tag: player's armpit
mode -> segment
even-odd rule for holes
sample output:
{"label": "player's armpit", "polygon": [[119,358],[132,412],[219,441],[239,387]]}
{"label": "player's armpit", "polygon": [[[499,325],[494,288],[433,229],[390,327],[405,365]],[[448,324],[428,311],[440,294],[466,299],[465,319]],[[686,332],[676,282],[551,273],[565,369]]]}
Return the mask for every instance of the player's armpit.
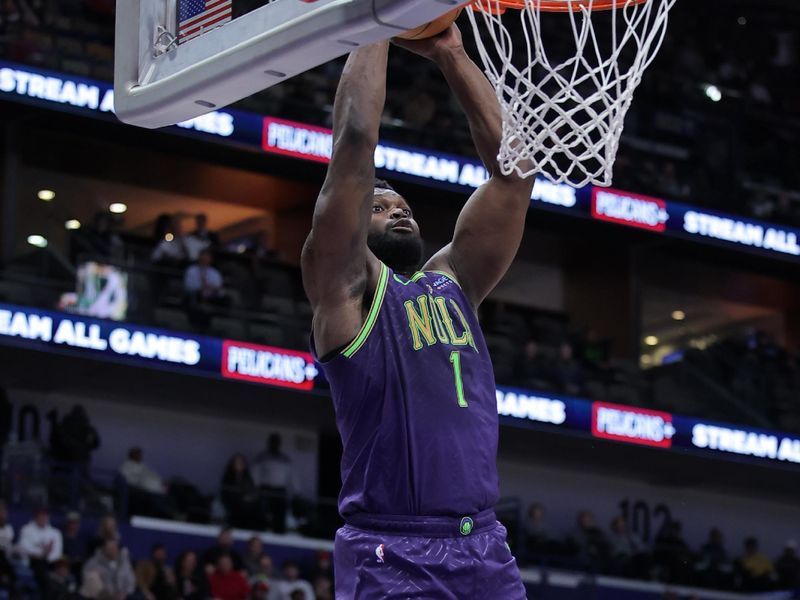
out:
{"label": "player's armpit", "polygon": [[499,282],[508,270],[519,248],[522,239],[534,178],[526,180],[494,176],[475,192],[462,210],[456,225],[453,241],[431,258],[425,269],[450,270],[455,276],[475,309],[483,301]]}

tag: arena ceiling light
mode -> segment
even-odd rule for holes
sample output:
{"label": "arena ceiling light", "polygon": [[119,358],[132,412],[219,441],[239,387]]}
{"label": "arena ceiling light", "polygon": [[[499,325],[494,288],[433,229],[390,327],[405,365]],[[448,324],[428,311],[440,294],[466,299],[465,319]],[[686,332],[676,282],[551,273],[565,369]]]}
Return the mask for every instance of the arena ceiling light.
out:
{"label": "arena ceiling light", "polygon": [[716,86],[712,84],[704,85],[704,91],[706,96],[713,102],[718,102],[722,100],[723,95],[721,90]]}
{"label": "arena ceiling light", "polygon": [[68,230],[76,230],[80,229],[81,225],[80,221],[76,219],[71,219],[65,222],[65,228]]}
{"label": "arena ceiling light", "polygon": [[37,192],[37,197],[41,200],[47,202],[52,201],[56,195],[55,191],[47,189],[42,189]]}
{"label": "arena ceiling light", "polygon": [[657,346],[659,342],[659,340],[656,336],[652,335],[648,335],[650,336],[645,337],[644,341],[646,345],[651,346]]}
{"label": "arena ceiling light", "polygon": [[27,236],[27,242],[31,245],[39,248],[43,248],[47,247],[48,243],[46,238],[37,234]]}
{"label": "arena ceiling light", "polygon": [[671,315],[672,319],[676,321],[682,321],[686,319],[686,314],[684,311],[680,310],[676,310],[671,313]]}
{"label": "arena ceiling light", "polygon": [[126,212],[128,208],[126,204],[122,203],[112,203],[109,207],[109,211],[114,214],[122,214]]}

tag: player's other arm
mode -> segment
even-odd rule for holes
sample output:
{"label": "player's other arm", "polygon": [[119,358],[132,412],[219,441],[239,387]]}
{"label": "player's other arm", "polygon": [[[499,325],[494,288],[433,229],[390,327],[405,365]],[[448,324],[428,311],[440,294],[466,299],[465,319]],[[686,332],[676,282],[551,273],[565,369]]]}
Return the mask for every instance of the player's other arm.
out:
{"label": "player's other arm", "polygon": [[374,154],[378,139],[380,120],[385,102],[388,41],[354,51],[346,63],[338,88],[334,105],[333,133],[334,139],[332,156],[327,175],[315,207],[311,232],[304,246],[301,259],[304,286],[314,312],[314,333],[318,354],[323,355],[347,344],[357,335],[363,321],[362,310],[364,298],[373,292],[381,266],[366,246],[372,208],[374,185]]}
{"label": "player's other arm", "polygon": [[459,29],[454,25],[443,34],[429,40],[397,43],[434,61],[440,68],[466,115],[476,148],[490,175],[490,179],[475,192],[464,207],[459,217],[452,242],[435,255],[429,263],[430,267],[453,271],[474,306],[478,306],[504,276],[517,252],[521,241],[534,178],[524,180],[515,175],[504,176],[500,171],[497,159],[502,136],[502,122],[500,109],[495,93],[486,77],[464,50]]}

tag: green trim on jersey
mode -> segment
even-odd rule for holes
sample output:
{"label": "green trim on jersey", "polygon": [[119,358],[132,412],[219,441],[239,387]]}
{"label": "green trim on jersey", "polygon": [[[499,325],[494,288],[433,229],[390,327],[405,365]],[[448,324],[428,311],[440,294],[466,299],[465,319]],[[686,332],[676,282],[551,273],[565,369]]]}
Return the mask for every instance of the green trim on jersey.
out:
{"label": "green trim on jersey", "polygon": [[417,282],[420,279],[425,276],[425,272],[418,272],[414,274],[413,273],[412,277],[404,281],[401,277],[396,274],[393,275],[394,279],[399,283],[406,286],[413,282]]}
{"label": "green trim on jersey", "polygon": [[350,358],[364,345],[376,322],[383,303],[388,282],[389,269],[385,264],[381,263],[381,270],[371,306],[364,323],[359,333],[349,346],[342,351],[343,356]]}

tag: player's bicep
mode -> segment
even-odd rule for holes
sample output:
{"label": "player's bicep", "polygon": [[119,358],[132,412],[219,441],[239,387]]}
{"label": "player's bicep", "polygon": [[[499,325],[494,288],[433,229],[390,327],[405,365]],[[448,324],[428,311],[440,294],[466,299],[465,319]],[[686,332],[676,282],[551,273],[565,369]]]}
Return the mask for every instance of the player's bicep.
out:
{"label": "player's bicep", "polygon": [[368,160],[344,161],[342,157],[348,155],[359,156],[362,144],[356,140],[345,143],[340,140],[321,191],[316,203],[312,223],[312,230],[303,249],[302,262],[307,291],[313,305],[316,297],[323,291],[326,298],[333,292],[350,287],[352,280],[363,279],[367,262],[367,239],[372,207],[374,187],[374,167],[370,155]]}
{"label": "player's bicep", "polygon": [[437,256],[438,260],[447,262],[473,305],[478,306],[505,275],[519,248],[523,235],[525,219],[530,201],[532,181],[493,177],[475,192],[462,210],[456,225],[453,241]]}

